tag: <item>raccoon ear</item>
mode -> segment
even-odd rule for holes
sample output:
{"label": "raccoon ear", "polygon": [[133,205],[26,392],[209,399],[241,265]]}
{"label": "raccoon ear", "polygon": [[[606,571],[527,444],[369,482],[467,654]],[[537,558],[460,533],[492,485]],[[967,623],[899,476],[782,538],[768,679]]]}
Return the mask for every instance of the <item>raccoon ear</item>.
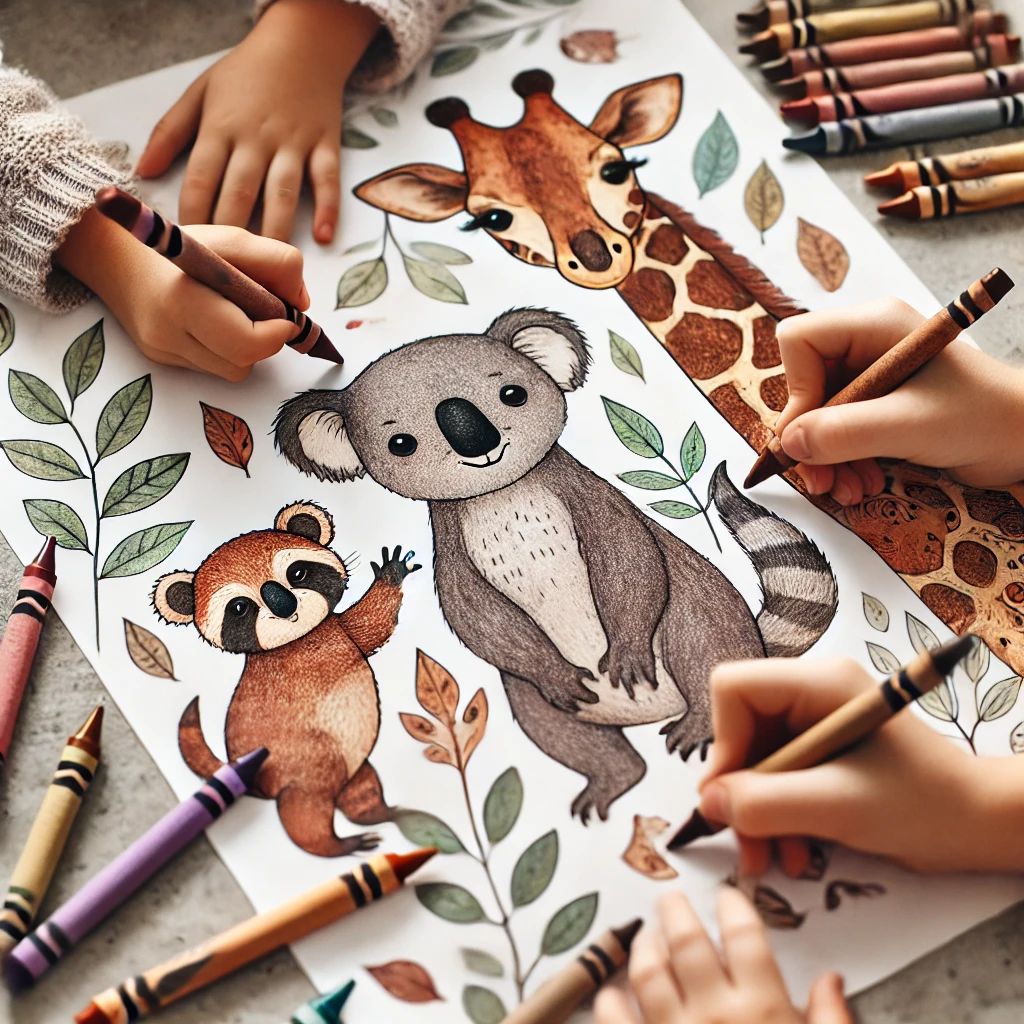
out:
{"label": "raccoon ear", "polygon": [[275,520],[275,529],[304,537],[327,548],[332,543],[335,533],[333,519],[325,509],[311,502],[300,502],[285,507],[278,514]]}
{"label": "raccoon ear", "polygon": [[165,622],[176,625],[193,623],[195,614],[194,572],[184,571],[176,571],[160,577],[157,581],[152,594],[153,605],[157,613]]}
{"label": "raccoon ear", "polygon": [[501,315],[491,324],[486,333],[536,362],[556,383],[563,392],[574,391],[584,383],[590,361],[589,351],[583,334],[572,321],[558,314],[542,309],[513,309]]}
{"label": "raccoon ear", "polygon": [[275,443],[286,459],[303,472],[320,480],[349,481],[365,475],[365,470],[348,434],[341,406],[341,391],[318,390],[303,393],[283,404],[274,423]]}

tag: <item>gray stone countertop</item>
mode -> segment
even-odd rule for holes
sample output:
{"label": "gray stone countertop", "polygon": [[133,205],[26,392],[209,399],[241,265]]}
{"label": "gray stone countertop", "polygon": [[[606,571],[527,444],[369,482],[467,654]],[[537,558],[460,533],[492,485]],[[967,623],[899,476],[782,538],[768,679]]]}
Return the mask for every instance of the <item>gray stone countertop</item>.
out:
{"label": "gray stone countertop", "polygon": [[[16,740],[0,783],[0,885],[5,885],[52,772],[55,752],[98,702],[106,703],[102,767],[75,827],[47,901],[55,907],[174,805],[172,792],[60,621],[50,616],[20,715]],[[6,61],[31,69],[64,98],[229,46],[241,39],[249,26],[250,0],[90,0],[9,0],[0,6],[0,32]],[[0,992],[0,1021],[29,1024],[70,1021],[102,985],[164,960],[251,914],[250,904],[205,839],[200,839],[86,940],[47,984],[14,1002]],[[1024,1019],[1024,906],[1020,905],[958,938],[853,1000],[862,1024],[1008,1024]],[[957,293],[964,287],[964,269],[1002,265],[1017,281],[1024,281],[1024,207],[973,218],[915,223],[879,219],[860,178],[865,172],[909,155],[902,150],[825,162],[834,180],[940,299]],[[273,955],[161,1014],[164,1024],[278,1024],[315,993],[286,950]],[[1008,361],[1024,364],[1024,287],[1006,297],[1001,316],[983,319],[971,334],[985,350]],[[734,4],[718,0],[687,0],[688,6],[726,52],[735,54]],[[0,538],[0,608],[11,608],[22,566]],[[947,152],[1011,139],[1009,132],[964,143],[960,139],[923,148],[922,152]],[[1017,32],[1024,26],[1024,0],[1000,0]]]}

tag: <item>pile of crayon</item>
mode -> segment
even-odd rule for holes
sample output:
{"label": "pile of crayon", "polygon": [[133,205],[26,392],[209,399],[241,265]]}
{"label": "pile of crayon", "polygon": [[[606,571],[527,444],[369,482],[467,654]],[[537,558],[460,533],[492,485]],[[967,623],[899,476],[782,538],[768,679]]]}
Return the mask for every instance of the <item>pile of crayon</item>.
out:
{"label": "pile of crayon", "polygon": [[818,155],[834,155],[939,140],[1024,125],[1024,63],[1018,63],[1021,37],[1008,34],[1007,16],[984,6],[981,0],[762,0],[758,7],[737,16],[741,28],[756,33],[739,49],[760,61],[760,71],[782,94],[782,117],[807,131],[782,140],[787,148]]}

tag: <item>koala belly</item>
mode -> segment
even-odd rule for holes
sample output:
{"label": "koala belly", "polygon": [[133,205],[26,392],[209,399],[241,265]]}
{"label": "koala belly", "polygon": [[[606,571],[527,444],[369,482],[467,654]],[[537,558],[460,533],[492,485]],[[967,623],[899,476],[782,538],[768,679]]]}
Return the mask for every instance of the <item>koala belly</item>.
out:
{"label": "koala belly", "polygon": [[[596,679],[585,684],[600,697],[596,704],[580,704],[578,718],[589,723],[623,726],[653,723],[684,713],[686,701],[656,656],[657,687],[635,686],[632,698],[621,686],[613,687],[607,674],[598,672],[598,664],[609,645],[593,599],[588,568],[582,555],[570,510],[556,495],[527,477],[501,490],[465,501],[462,521],[463,537],[472,563],[488,583],[516,605],[538,625],[568,662],[591,671]],[[493,629],[505,628],[503,623],[494,623]]]}

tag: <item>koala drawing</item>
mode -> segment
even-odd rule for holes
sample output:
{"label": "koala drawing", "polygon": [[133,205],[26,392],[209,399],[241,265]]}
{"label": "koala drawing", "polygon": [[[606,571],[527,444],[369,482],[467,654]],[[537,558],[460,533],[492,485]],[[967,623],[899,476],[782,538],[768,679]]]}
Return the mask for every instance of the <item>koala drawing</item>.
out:
{"label": "koala drawing", "polygon": [[[336,807],[355,824],[373,825],[392,819],[376,772],[368,760],[379,733],[380,713],[377,682],[367,659],[390,639],[397,622],[404,577],[421,567],[410,563],[413,554],[384,549],[382,565],[372,564],[375,580],[364,597],[340,614],[333,613],[348,585],[347,566],[330,548],[335,533],[332,517],[313,503],[297,503],[280,510],[273,529],[244,533],[215,549],[195,572],[179,571],[163,575],[154,586],[153,601],[158,616],[172,625],[194,624],[202,637],[216,648],[245,656],[245,666],[226,715],[225,736],[228,757],[233,760],[263,745],[271,751],[252,787],[253,795],[276,801],[280,820],[291,840],[310,854],[332,858],[375,847],[380,839],[374,832],[338,837],[333,826]],[[207,778],[223,764],[208,747],[200,723],[197,697],[188,705],[179,722],[179,748],[189,769]]]}
{"label": "koala drawing", "polygon": [[623,734],[623,727],[663,721],[669,751],[687,755],[711,736],[708,672],[723,659],[801,654],[820,637],[834,617],[838,591],[830,566],[812,542],[798,530],[739,493],[719,466],[711,488],[719,513],[758,572],[765,595],[756,620],[742,596],[715,565],[640,511],[625,495],[582,465],[557,444],[566,422],[565,394],[583,385],[590,360],[584,337],[570,320],[545,310],[517,308],[498,317],[483,334],[423,338],[383,355],[341,391],[309,391],[283,404],[275,424],[277,446],[297,468],[322,480],[347,481],[366,474],[394,493],[427,502],[433,530],[435,585],[446,620],[465,646],[499,670],[514,716],[531,740],[553,759],[585,776],[588,782],[571,807],[585,822],[593,809],[604,820],[611,803],[641,780],[647,765]]}

